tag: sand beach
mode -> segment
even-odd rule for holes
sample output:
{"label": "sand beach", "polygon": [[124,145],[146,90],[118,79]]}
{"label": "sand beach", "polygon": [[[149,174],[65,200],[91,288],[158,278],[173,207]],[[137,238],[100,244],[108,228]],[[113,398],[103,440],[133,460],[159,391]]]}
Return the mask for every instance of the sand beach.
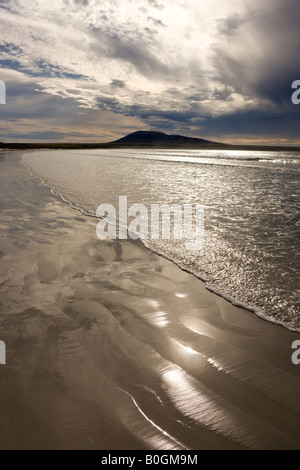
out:
{"label": "sand beach", "polygon": [[126,240],[100,241],[96,236],[97,220],[75,210],[30,175],[19,161],[21,154],[3,151],[0,156],[0,337],[6,344],[7,364],[0,367],[0,449],[178,449],[299,449],[300,403],[300,367],[291,362],[292,342],[299,339],[299,334],[256,317],[253,313],[234,306],[206,289],[205,284],[166,259],[146,249],[140,241]]}

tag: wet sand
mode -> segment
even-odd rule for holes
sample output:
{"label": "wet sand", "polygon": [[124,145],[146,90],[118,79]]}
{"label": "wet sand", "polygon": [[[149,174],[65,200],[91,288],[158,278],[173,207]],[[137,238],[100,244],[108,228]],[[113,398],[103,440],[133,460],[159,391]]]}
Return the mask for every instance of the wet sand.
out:
{"label": "wet sand", "polygon": [[99,241],[96,236],[96,220],[81,214],[53,195],[26,171],[18,161],[17,154],[3,152],[0,156],[0,339],[6,342],[7,365],[0,365],[0,449],[255,449],[300,449],[300,367],[291,364],[292,342],[300,338],[298,334],[260,319],[206,290],[204,284],[169,261],[147,250],[139,241]]}

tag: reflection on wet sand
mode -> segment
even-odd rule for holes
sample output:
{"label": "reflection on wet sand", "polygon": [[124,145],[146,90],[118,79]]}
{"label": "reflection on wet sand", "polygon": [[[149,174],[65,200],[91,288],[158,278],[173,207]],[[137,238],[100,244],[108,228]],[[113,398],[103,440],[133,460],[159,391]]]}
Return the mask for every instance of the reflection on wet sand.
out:
{"label": "reflection on wet sand", "polygon": [[77,212],[52,195],[26,172],[11,156],[1,162],[0,180],[1,220],[0,249],[1,256],[0,273],[0,333],[7,346],[7,365],[0,368],[0,448],[44,449],[181,449],[300,448],[299,433],[299,370],[291,362],[291,344],[299,335],[263,321],[207,291],[204,284],[168,261],[145,249],[141,243],[130,241],[99,241],[95,235],[96,221]]}

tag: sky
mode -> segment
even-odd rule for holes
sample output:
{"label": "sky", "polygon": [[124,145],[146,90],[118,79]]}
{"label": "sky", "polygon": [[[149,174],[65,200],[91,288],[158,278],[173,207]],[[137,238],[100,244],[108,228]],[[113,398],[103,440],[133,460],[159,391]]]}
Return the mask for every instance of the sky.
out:
{"label": "sky", "polygon": [[231,143],[300,144],[300,107],[292,103],[292,83],[300,78],[299,48],[300,44],[300,15],[299,0],[28,0],[0,0],[0,79],[6,84],[6,104],[0,104],[0,142],[108,142],[138,130],[153,130]]}

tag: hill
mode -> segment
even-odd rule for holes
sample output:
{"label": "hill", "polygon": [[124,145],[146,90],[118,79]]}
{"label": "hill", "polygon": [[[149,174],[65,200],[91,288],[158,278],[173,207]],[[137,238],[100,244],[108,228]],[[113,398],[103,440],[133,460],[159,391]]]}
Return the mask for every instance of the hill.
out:
{"label": "hill", "polygon": [[192,138],[179,135],[169,135],[161,132],[143,131],[137,131],[109,144],[114,146],[135,147],[175,148],[226,148],[228,145],[197,138]]}
{"label": "hill", "polygon": [[180,135],[169,135],[161,132],[143,131],[137,131],[112,142],[100,143],[72,142],[34,143],[8,143],[0,142],[0,152],[6,150],[24,150],[47,149],[87,149],[130,148],[148,148],[199,149],[234,150],[257,151],[265,151],[300,152],[300,147],[296,146],[246,145],[237,145],[220,143],[198,138],[187,137]]}

